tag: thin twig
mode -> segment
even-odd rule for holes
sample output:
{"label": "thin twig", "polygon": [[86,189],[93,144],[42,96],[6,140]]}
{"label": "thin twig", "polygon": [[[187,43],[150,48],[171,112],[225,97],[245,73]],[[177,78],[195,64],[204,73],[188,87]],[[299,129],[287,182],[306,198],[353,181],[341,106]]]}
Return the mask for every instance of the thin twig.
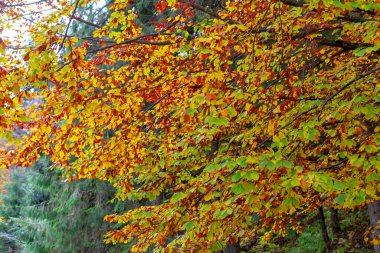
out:
{"label": "thin twig", "polygon": [[94,23],[88,21],[76,16],[73,17],[73,18],[78,21],[91,26],[95,27],[100,29],[102,27]]}
{"label": "thin twig", "polygon": [[219,15],[208,8],[205,8],[201,6],[194,4],[190,4],[191,7],[207,14],[210,16],[215,18],[226,22],[230,24],[239,24],[239,23],[233,20],[229,19],[224,19],[221,17]]}
{"label": "thin twig", "polygon": [[322,170],[326,170],[336,168],[343,164],[347,161],[349,160],[346,158],[345,158],[343,159],[338,162],[334,164],[329,165],[325,167],[320,167],[315,170],[319,171]]}
{"label": "thin twig", "polygon": [[79,1],[81,0],[77,0],[73,11],[71,15],[67,26],[66,29],[64,37],[60,46],[58,52],[63,48],[64,44],[65,41],[68,35],[68,33],[70,26],[75,14],[77,9],[79,5]]}
{"label": "thin twig", "polygon": [[[101,48],[92,50],[87,52],[87,54],[97,53],[98,52],[118,46],[124,45],[132,43],[144,44],[153,45],[167,45],[172,44],[175,42],[167,41],[146,41],[141,39],[149,37],[155,37],[163,34],[159,32],[157,33],[147,35],[143,35],[136,38],[127,40],[123,42],[119,43],[112,44]],[[75,58],[65,63],[58,68],[57,71],[59,71],[64,67],[75,61],[78,58]]]}
{"label": "thin twig", "polygon": [[46,0],[41,0],[39,1],[27,3],[23,3],[15,4],[7,5],[1,2],[0,1],[0,6],[3,8],[12,8],[17,7],[28,6],[36,4],[40,4],[41,3],[46,2]]}

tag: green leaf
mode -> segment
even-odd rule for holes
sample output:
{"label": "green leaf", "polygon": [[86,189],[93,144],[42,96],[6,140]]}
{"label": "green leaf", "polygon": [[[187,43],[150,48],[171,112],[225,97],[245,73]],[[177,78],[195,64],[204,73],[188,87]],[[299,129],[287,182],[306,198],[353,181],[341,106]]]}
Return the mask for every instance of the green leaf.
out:
{"label": "green leaf", "polygon": [[290,188],[295,187],[300,185],[300,182],[298,178],[291,178],[291,179],[284,181],[282,185],[286,188]]}
{"label": "green leaf", "polygon": [[228,159],[222,163],[221,166],[222,167],[226,167],[226,166],[230,169],[231,169],[235,168],[236,164],[235,160],[232,159]]}
{"label": "green leaf", "polygon": [[240,180],[241,176],[241,171],[236,171],[238,172],[235,172],[231,179],[232,179],[232,182],[236,182]]}
{"label": "green leaf", "polygon": [[196,110],[192,108],[188,108],[186,111],[186,114],[190,116],[193,116],[195,114]]}
{"label": "green leaf", "polygon": [[240,184],[236,184],[232,185],[231,190],[235,195],[242,194],[246,192],[246,190],[244,186],[243,185],[239,183]]}
{"label": "green leaf", "polygon": [[284,167],[289,169],[293,167],[293,163],[289,161],[285,160],[283,161],[282,162],[282,163]]}
{"label": "green leaf", "polygon": [[200,105],[203,104],[206,100],[204,95],[197,95],[192,99],[196,104]]}
{"label": "green leaf", "polygon": [[360,167],[362,166],[364,161],[364,157],[362,156],[360,157],[356,154],[354,155],[349,158],[350,162],[350,164],[354,166],[359,168]]}
{"label": "green leaf", "polygon": [[298,207],[300,204],[299,200],[295,198],[291,197],[287,197],[289,198],[286,198],[283,202],[284,205],[289,206],[293,206]]}
{"label": "green leaf", "polygon": [[208,165],[205,169],[206,172],[212,172],[221,168],[221,165],[219,164],[210,164],[212,165]]}
{"label": "green leaf", "polygon": [[238,165],[244,168],[247,166],[247,158],[244,156],[242,156],[238,158],[237,159],[236,161]]}
{"label": "green leaf", "polygon": [[225,117],[223,116],[219,118],[220,117],[216,117],[212,116],[213,117],[208,117],[205,119],[205,123],[208,123],[210,127],[211,126],[227,126],[229,124],[229,120]]}
{"label": "green leaf", "polygon": [[199,53],[204,54],[211,54],[214,52],[212,50],[204,48],[200,49],[199,48]]}
{"label": "green leaf", "polygon": [[188,231],[192,229],[196,223],[195,221],[190,221],[186,223],[185,223],[183,227],[184,229],[185,227],[186,231]]}
{"label": "green leaf", "polygon": [[232,213],[232,209],[228,208],[220,212],[219,218],[223,220],[224,219],[230,214]]}
{"label": "green leaf", "polygon": [[365,191],[359,191],[361,192],[357,193],[353,201],[353,203],[357,205],[361,205],[361,204],[365,203],[366,198],[366,194]]}
{"label": "green leaf", "polygon": [[222,250],[224,246],[223,245],[221,242],[218,241],[210,245],[210,252],[218,251]]}
{"label": "green leaf", "polygon": [[373,48],[371,47],[360,47],[354,50],[354,55],[358,57],[361,57],[368,53],[372,52],[373,50]]}
{"label": "green leaf", "polygon": [[373,153],[377,152],[380,148],[373,145],[366,145],[365,147],[365,151],[368,153]]}
{"label": "green leaf", "polygon": [[250,180],[257,181],[259,178],[259,173],[256,171],[249,171],[245,173],[244,178],[248,180]]}
{"label": "green leaf", "polygon": [[178,193],[174,193],[170,200],[172,204],[173,203],[176,203],[181,200],[187,196],[188,195],[182,192],[176,192]]}
{"label": "green leaf", "polygon": [[367,176],[366,177],[366,181],[373,181],[380,180],[380,175],[378,173],[374,172],[375,173],[372,173]]}
{"label": "green leaf", "polygon": [[234,117],[237,115],[237,111],[232,107],[228,107],[230,108],[227,108],[227,113],[228,111],[229,116]]}
{"label": "green leaf", "polygon": [[273,161],[268,161],[267,163],[267,167],[271,172],[274,168],[275,170],[275,163],[271,162]]}
{"label": "green leaf", "polygon": [[5,138],[8,140],[6,141],[11,141],[12,140],[13,132],[9,131],[7,131],[5,135]]}
{"label": "green leaf", "polygon": [[344,5],[338,0],[333,0],[333,5],[340,8],[344,10],[345,9],[345,5]]}
{"label": "green leaf", "polygon": [[153,216],[153,212],[149,211],[150,212],[145,212],[144,216],[147,218],[152,218]]}
{"label": "green leaf", "polygon": [[333,202],[340,204],[338,205],[343,205],[345,201],[346,197],[346,195],[347,194],[343,193],[341,194],[333,200],[335,201]]}

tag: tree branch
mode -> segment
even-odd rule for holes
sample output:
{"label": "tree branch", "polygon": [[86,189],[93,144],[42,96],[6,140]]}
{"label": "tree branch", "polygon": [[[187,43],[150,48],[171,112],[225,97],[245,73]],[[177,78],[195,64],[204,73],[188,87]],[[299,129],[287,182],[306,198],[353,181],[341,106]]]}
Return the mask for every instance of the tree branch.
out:
{"label": "tree branch", "polygon": [[356,48],[363,47],[369,47],[373,46],[373,45],[366,43],[361,43],[349,42],[342,40],[338,40],[320,39],[322,40],[318,40],[318,44],[333,47],[337,47],[341,48],[345,50],[355,50]]}
{"label": "tree branch", "polygon": [[231,24],[239,24],[239,23],[233,20],[229,19],[224,19],[219,16],[219,15],[208,8],[205,8],[201,6],[194,4],[190,4],[191,7],[207,14],[217,19],[227,22]]}
{"label": "tree branch", "polygon": [[71,16],[70,17],[68,24],[66,28],[65,34],[61,44],[58,50],[58,52],[63,48],[65,40],[66,40],[70,26],[75,14],[77,9],[79,5],[79,1],[81,0],[77,0],[73,11]]}
{"label": "tree branch", "polygon": [[329,165],[325,167],[320,167],[315,170],[319,171],[322,170],[327,170],[337,168],[341,165],[345,163],[345,162],[349,160],[346,158],[343,159],[334,164]]}
{"label": "tree branch", "polygon": [[304,0],[281,0],[282,3],[288,5],[295,7],[301,7],[305,4]]}
{"label": "tree branch", "polygon": [[73,18],[78,21],[86,24],[97,28],[101,28],[102,27],[98,25],[88,21],[82,19],[82,18],[75,16]]}
{"label": "tree branch", "polygon": [[130,39],[120,43],[117,43],[110,45],[97,49],[87,52],[90,53],[94,53],[108,49],[112,48],[116,46],[124,45],[129,44],[134,42],[137,43],[141,44],[158,45],[168,45],[174,43],[170,41],[146,41],[141,38],[152,37],[154,37],[159,35],[161,34],[157,33],[155,34],[145,35],[138,37],[134,39]]}
{"label": "tree branch", "polygon": [[17,7],[28,6],[36,4],[40,4],[41,3],[46,2],[46,0],[41,0],[39,1],[27,3],[12,4],[10,5],[5,4],[2,2],[0,2],[0,6],[4,8],[10,8]]}
{"label": "tree branch", "polygon": [[[95,53],[109,49],[114,47],[128,44],[133,43],[143,44],[154,45],[166,45],[173,44],[173,42],[169,41],[149,41],[143,40],[143,38],[152,37],[158,36],[163,34],[160,32],[156,33],[155,33],[147,35],[143,35],[136,38],[127,40],[123,42],[119,43],[112,44],[104,47],[92,50],[87,52],[86,55],[93,53]],[[67,62],[66,62],[62,65],[56,70],[57,72],[61,70],[66,66],[70,64],[76,60],[78,58],[75,58],[71,60]],[[66,37],[68,37],[67,34]],[[107,43],[109,43],[108,40]]]}
{"label": "tree branch", "polygon": [[347,83],[335,92],[325,99],[321,107],[320,112],[318,116],[318,120],[320,120],[320,118],[327,103],[333,99],[336,96],[352,84],[359,80],[368,76],[380,70],[380,66],[378,66],[365,73],[360,75],[357,77],[352,79]]}

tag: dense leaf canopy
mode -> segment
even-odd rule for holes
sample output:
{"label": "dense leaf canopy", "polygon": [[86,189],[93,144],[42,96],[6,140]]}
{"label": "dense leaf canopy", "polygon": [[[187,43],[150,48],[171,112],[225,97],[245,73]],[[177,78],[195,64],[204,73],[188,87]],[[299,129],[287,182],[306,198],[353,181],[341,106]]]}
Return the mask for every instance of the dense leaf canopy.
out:
{"label": "dense leaf canopy", "polygon": [[[12,165],[29,166],[42,154],[49,155],[56,166],[64,169],[70,179],[95,178],[112,182],[117,190],[117,199],[150,200],[161,199],[160,204],[143,206],[123,214],[109,215],[106,220],[125,224],[122,229],[108,232],[107,242],[124,243],[134,240],[133,251],[140,252],[152,246],[158,249],[200,252],[220,249],[228,244],[247,240],[257,235],[269,240],[275,234],[285,234],[288,229],[301,230],[298,217],[323,205],[339,208],[360,208],[379,194],[379,157],[380,5],[377,1],[347,0],[218,1],[162,0],[157,2],[150,21],[155,29],[145,29],[132,1],[116,0],[106,6],[110,14],[106,24],[98,25],[76,15],[77,10],[96,1],[78,0],[73,3],[48,1],[52,8],[49,13],[36,18],[37,25],[29,27],[30,44],[11,52],[11,42],[2,40],[0,66],[0,129],[5,137],[12,141],[11,131],[22,128],[30,134],[21,141],[16,139],[13,150],[3,151],[4,167]],[[77,21],[96,28],[90,38],[68,33],[68,27]],[[33,106],[24,105],[33,100]]]}

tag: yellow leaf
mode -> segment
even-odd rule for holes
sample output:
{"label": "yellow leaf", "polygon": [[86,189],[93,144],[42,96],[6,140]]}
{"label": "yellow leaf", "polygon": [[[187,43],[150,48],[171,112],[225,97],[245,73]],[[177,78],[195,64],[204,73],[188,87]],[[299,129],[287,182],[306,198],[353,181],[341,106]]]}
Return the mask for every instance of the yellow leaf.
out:
{"label": "yellow leaf", "polygon": [[273,136],[275,132],[274,127],[274,120],[270,120],[268,123],[268,132],[269,136]]}
{"label": "yellow leaf", "polygon": [[204,200],[207,201],[211,200],[212,198],[213,200],[213,195],[211,191],[209,194],[208,192],[208,194],[204,196]]}

